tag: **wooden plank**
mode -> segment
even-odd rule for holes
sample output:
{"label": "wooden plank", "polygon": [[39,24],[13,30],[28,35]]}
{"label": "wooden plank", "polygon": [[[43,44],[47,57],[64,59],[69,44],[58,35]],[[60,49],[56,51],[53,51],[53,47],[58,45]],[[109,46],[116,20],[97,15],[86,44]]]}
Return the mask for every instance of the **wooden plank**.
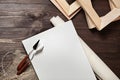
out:
{"label": "wooden plank", "polygon": [[68,4],[66,0],[56,0],[56,1],[59,5],[64,11],[68,16],[72,15],[73,13],[77,11],[80,7],[80,5],[76,2],[78,1],[74,1],[71,5]]}
{"label": "wooden plank", "polygon": [[[75,16],[80,10],[81,9],[79,9],[70,15],[66,14],[66,13],[63,9],[57,2],[56,0],[49,0],[62,12],[65,17],[69,20]],[[60,0],[58,0],[58,1],[59,1]],[[68,7],[68,6],[67,5],[67,7]]]}
{"label": "wooden plank", "polygon": [[[48,7],[48,5],[33,5],[33,4],[30,6],[25,4],[19,5],[21,4],[2,4],[4,5],[0,5],[1,6],[0,9],[1,10],[0,13],[0,27],[19,27],[19,28],[23,27],[27,28],[28,27],[41,27],[39,28],[44,27],[42,26],[49,28],[47,27],[51,27],[46,25],[50,25],[49,19],[54,15],[59,15],[59,14],[56,9],[56,12],[54,6],[52,9],[52,6],[49,6],[49,8],[50,9],[45,10],[47,9],[43,9],[47,7]],[[33,18],[29,15],[27,14],[37,15],[36,18]],[[8,6],[6,5],[11,6],[11,8],[5,7]],[[35,8],[31,9],[32,5],[33,7]],[[44,22],[49,22],[49,24],[48,24]],[[42,6],[43,8],[41,8]],[[25,7],[22,7],[23,6]]]}
{"label": "wooden plank", "polygon": [[[94,23],[86,12],[85,11],[86,19],[88,24],[88,28],[91,29],[95,28],[95,24]],[[93,7],[92,6],[91,0],[86,0],[87,2],[88,4],[89,2],[89,6]]]}
{"label": "wooden plank", "polygon": [[82,7],[87,13],[90,17],[92,21],[93,21],[96,26],[96,29],[97,27],[99,31],[99,29],[101,24],[101,20],[99,16],[97,14],[93,8],[93,7],[90,6],[90,3],[87,3],[83,0],[77,0],[80,4]]}
{"label": "wooden plank", "polygon": [[[21,13],[21,12],[20,13],[19,12],[11,13],[11,12],[7,12],[5,11],[4,13],[6,14],[0,13],[1,16],[0,16],[0,27],[42,27],[43,24],[42,22],[49,21],[50,16],[52,17],[52,15],[55,15],[55,13],[51,13],[50,11],[47,12],[47,14],[45,14],[45,13],[40,11],[40,12],[35,12],[33,13],[33,12],[26,12],[24,13],[24,12]],[[49,15],[49,14],[52,14],[52,15]],[[49,15],[49,17],[47,17]],[[10,15],[11,15],[11,16]],[[48,27],[48,26],[47,26]]]}
{"label": "wooden plank", "polygon": [[[25,27],[23,28],[37,27],[42,27],[42,21],[36,20],[33,19],[28,16],[29,17],[25,16],[1,16],[0,19],[0,25],[1,29],[3,27],[16,27],[20,28]],[[46,18],[46,20],[47,20],[47,19]]]}
{"label": "wooden plank", "polygon": [[[10,43],[6,41],[8,43],[5,43],[5,42],[0,42],[1,45],[0,46],[1,49],[4,50],[8,48],[9,51],[10,49],[16,49],[19,48],[19,49],[22,49],[24,47],[22,45],[20,42],[16,42],[13,40],[13,43]],[[2,46],[1,46],[2,45]],[[4,46],[4,47],[3,47]]]}
{"label": "wooden plank", "polygon": [[66,0],[56,0],[56,1],[60,7],[64,10],[64,11],[69,17],[69,12],[70,6],[67,2]]}
{"label": "wooden plank", "polygon": [[112,22],[120,16],[120,9],[114,9],[111,11],[103,17],[101,18],[102,22],[101,23],[101,27],[100,28],[102,29],[108,25],[108,24]]}
{"label": "wooden plank", "polygon": [[46,5],[34,4],[30,5],[32,4],[0,4],[0,11],[12,11],[10,12],[14,11],[12,12],[16,11],[20,12],[18,11],[29,11],[27,10],[32,11],[36,11],[34,10],[38,11],[36,10],[41,11],[45,9]]}
{"label": "wooden plank", "polygon": [[12,3],[19,4],[50,4],[49,1],[50,0],[43,0],[45,1],[39,0],[0,0],[0,4]]}
{"label": "wooden plank", "polygon": [[[46,18],[50,19],[50,15],[52,17],[54,15],[62,15],[59,13],[58,12],[52,5],[45,5],[35,4],[37,5],[33,4],[1,4],[0,7],[0,16],[26,16],[26,13],[35,14],[35,15],[38,14],[40,18],[43,18],[43,16]],[[47,10],[46,7],[49,7]]]}
{"label": "wooden plank", "polygon": [[33,21],[29,19],[26,19],[22,16],[0,16],[0,27],[18,27],[19,24],[19,27],[22,26],[20,27],[24,26],[24,28],[26,24],[26,27],[31,27],[29,25],[27,26],[28,23]]}
{"label": "wooden plank", "polygon": [[11,11],[0,11],[0,16],[24,16],[25,15],[25,11],[13,11],[15,12]]}
{"label": "wooden plank", "polygon": [[[116,8],[112,1],[110,0],[109,1],[109,2],[111,10],[114,10],[112,9]],[[120,17],[118,17],[118,18],[113,21],[117,21],[120,20]]]}
{"label": "wooden plank", "polygon": [[0,28],[0,39],[24,39],[26,36],[26,38],[36,34],[40,32],[41,32],[41,28],[40,27],[30,28],[21,28],[15,27],[17,28],[11,28],[8,27],[4,28]]}
{"label": "wooden plank", "polygon": [[69,14],[70,15],[79,9],[80,9],[80,6],[78,2],[76,1],[74,2],[70,5]]}

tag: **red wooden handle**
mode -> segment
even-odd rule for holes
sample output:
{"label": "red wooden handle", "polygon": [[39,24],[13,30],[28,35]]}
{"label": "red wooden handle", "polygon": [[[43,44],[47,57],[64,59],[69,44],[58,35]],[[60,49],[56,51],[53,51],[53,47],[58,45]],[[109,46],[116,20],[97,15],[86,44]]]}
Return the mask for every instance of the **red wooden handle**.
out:
{"label": "red wooden handle", "polygon": [[26,70],[30,63],[31,62],[27,60],[27,61],[17,73],[17,75],[19,75]]}
{"label": "red wooden handle", "polygon": [[22,61],[21,61],[17,67],[17,71],[19,71],[24,65],[29,57],[27,54]]}

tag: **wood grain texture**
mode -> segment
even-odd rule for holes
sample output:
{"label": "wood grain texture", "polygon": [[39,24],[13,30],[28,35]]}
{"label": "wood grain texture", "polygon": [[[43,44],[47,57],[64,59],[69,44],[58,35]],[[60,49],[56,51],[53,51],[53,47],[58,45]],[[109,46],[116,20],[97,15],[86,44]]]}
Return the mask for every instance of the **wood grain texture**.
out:
{"label": "wood grain texture", "polygon": [[23,4],[50,4],[48,1],[50,0],[43,0],[45,1],[39,0],[33,0],[35,1],[31,0],[0,0],[0,3],[6,4],[7,2],[7,4],[10,3],[20,4],[18,3]]}
{"label": "wood grain texture", "polygon": [[[49,0],[0,0],[0,80],[38,80],[36,75],[32,67],[32,66],[19,76],[16,75],[16,70],[17,66],[21,60],[22,60],[25,55],[26,54],[22,44],[21,41],[22,40],[34,35],[51,28],[52,26],[49,20],[52,16],[54,16],[58,15],[65,20],[67,20],[57,9]],[[120,79],[120,42],[119,44],[120,38],[120,21],[117,21],[110,24],[106,28],[101,31],[100,32],[95,29],[91,30],[89,30],[87,24],[85,16],[83,11],[81,11],[73,18],[73,22],[77,31],[77,32],[82,39],[94,50],[97,54],[113,71]],[[109,12],[110,10],[108,1],[104,0],[91,0],[93,1],[93,5],[99,16],[102,16]],[[8,74],[4,74],[1,63],[4,56],[5,56],[3,63],[4,68],[7,73]],[[6,57],[5,54],[8,53],[8,54]]]}

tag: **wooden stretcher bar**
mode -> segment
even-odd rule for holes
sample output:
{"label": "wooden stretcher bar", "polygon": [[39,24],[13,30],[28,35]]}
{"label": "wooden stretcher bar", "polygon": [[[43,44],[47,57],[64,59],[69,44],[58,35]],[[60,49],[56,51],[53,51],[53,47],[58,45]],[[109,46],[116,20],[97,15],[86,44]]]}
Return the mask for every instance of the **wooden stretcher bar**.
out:
{"label": "wooden stretcher bar", "polygon": [[[95,25],[98,30],[101,30],[105,27],[116,19],[120,16],[120,9],[118,5],[119,2],[120,4],[120,0],[112,0],[112,3],[113,1],[115,6],[118,6],[116,7],[107,14],[105,16],[101,17],[98,16],[98,15],[92,6],[89,5],[91,4],[85,1],[87,0],[77,0],[85,11],[89,16]],[[118,4],[115,4],[116,3]]]}
{"label": "wooden stretcher bar", "polygon": [[68,20],[69,20],[75,16],[80,10],[81,9],[80,6],[77,1],[74,2],[70,5],[68,4],[66,0],[50,0],[63,14]]}
{"label": "wooden stretcher bar", "polygon": [[85,11],[86,18],[88,25],[89,29],[92,29],[96,27],[98,30],[101,30],[109,24],[114,21],[120,20],[120,0],[109,0],[109,2],[111,10],[109,13],[104,16],[99,17],[98,15],[94,9],[92,5],[92,4],[91,0],[79,0],[75,1],[70,5],[68,4],[66,0],[50,0],[64,15],[69,20],[75,16],[80,10],[81,8],[79,7],[83,6],[82,7]]}

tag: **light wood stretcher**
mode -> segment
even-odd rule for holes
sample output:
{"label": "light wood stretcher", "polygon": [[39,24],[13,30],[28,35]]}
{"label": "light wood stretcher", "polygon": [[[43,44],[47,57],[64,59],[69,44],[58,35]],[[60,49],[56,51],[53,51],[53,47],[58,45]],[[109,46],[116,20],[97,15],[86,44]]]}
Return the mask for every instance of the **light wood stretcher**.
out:
{"label": "light wood stretcher", "polygon": [[81,7],[83,8],[85,12],[86,18],[89,28],[89,29],[96,28],[99,30],[101,30],[107,26],[109,24],[114,21],[119,20],[120,20],[120,0],[109,0],[111,11],[107,14],[105,16],[99,17],[95,10],[94,9],[92,5],[91,0],[78,0],[74,1],[71,5],[68,4],[66,0],[50,0],[64,15],[69,20],[75,16],[81,9]]}

